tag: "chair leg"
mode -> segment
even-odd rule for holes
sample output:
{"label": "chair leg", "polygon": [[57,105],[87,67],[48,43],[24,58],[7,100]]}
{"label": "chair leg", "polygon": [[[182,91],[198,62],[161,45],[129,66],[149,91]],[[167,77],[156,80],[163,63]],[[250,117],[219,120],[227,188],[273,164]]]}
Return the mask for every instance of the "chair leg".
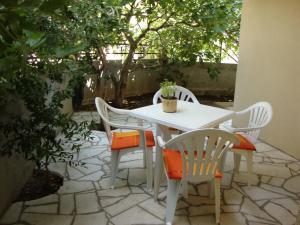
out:
{"label": "chair leg", "polygon": [[221,179],[215,179],[215,205],[215,209],[216,223],[219,224],[220,222],[220,191]]}
{"label": "chair leg", "polygon": [[241,159],[241,155],[235,152],[234,153],[234,171],[235,173],[239,173],[240,163]]}
{"label": "chair leg", "polygon": [[155,167],[154,184],[154,201],[156,202],[158,197],[160,185],[161,183],[163,172],[163,168],[162,155],[161,151],[163,150],[157,148],[156,151]]}
{"label": "chair leg", "polygon": [[155,178],[154,185],[154,201],[156,202],[158,198],[159,191],[162,179],[163,173],[163,169],[162,167],[164,166],[162,166],[157,170],[156,170],[154,178]]}
{"label": "chair leg", "polygon": [[180,186],[181,181],[179,180],[174,180],[168,179],[167,199],[166,216],[166,222],[167,224],[171,224],[174,216],[175,215],[176,205],[178,197]]}
{"label": "chair leg", "polygon": [[252,151],[248,151],[247,154],[246,158],[247,162],[247,171],[248,175],[247,173],[248,177],[248,186],[251,186],[252,173],[253,167],[253,153]]}
{"label": "chair leg", "polygon": [[188,182],[186,180],[182,180],[182,188],[181,186],[182,190],[182,193],[184,198],[187,199],[188,197]]}
{"label": "chair leg", "polygon": [[143,168],[146,168],[147,166],[147,149],[143,149]]}
{"label": "chair leg", "polygon": [[114,188],[115,180],[118,170],[119,158],[119,151],[111,151],[111,179],[110,184],[111,188]]}
{"label": "chair leg", "polygon": [[146,151],[146,157],[147,155],[146,159],[147,165],[146,169],[147,177],[147,188],[150,192],[152,190],[153,186],[153,150],[152,148],[148,148]]}
{"label": "chair leg", "polygon": [[215,196],[215,183],[214,179],[210,181],[209,180],[207,184],[208,186],[208,194],[210,199],[213,199]]}

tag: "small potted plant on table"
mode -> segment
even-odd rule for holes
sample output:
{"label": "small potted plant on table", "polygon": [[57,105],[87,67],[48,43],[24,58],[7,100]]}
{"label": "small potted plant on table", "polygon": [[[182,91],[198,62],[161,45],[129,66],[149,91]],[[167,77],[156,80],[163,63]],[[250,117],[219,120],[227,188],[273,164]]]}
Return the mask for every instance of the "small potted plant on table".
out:
{"label": "small potted plant on table", "polygon": [[163,111],[169,113],[178,111],[177,110],[177,98],[175,97],[176,87],[176,83],[174,82],[169,81],[165,80],[164,82],[160,83],[161,92],[162,96],[161,95],[162,99]]}

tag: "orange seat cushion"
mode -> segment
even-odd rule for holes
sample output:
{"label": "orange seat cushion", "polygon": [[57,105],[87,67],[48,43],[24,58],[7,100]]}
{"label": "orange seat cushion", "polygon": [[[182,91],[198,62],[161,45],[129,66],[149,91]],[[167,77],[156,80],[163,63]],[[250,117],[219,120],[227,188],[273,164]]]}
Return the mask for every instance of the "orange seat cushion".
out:
{"label": "orange seat cushion", "polygon": [[[127,131],[125,132],[113,132],[112,137],[112,142],[111,149],[114,150],[120,150],[128,148],[138,147],[140,143],[139,131]],[[153,133],[152,131],[145,131],[146,141],[146,143],[147,147],[151,147],[155,146],[155,143]]]}
{"label": "orange seat cushion", "polygon": [[[176,150],[164,149],[163,152],[163,158],[168,176],[170,179],[174,179],[177,180],[182,179],[182,158],[180,152],[181,151]],[[215,178],[222,178],[222,174],[220,171],[216,171]],[[205,150],[203,153],[203,157],[205,157],[205,152],[206,154]]]}
{"label": "orange seat cushion", "polygon": [[240,141],[240,143],[239,144],[235,144],[233,147],[233,149],[239,149],[243,150],[242,149],[246,150],[255,151],[256,149],[256,148],[251,141],[250,141],[244,136],[240,134],[235,134],[236,136]]}

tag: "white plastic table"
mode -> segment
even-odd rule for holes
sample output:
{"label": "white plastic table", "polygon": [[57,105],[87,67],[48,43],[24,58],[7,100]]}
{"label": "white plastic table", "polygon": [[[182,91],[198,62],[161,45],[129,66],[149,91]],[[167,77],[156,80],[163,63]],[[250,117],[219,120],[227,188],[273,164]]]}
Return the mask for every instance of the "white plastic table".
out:
{"label": "white plastic table", "polygon": [[[177,112],[173,113],[167,113],[163,112],[161,103],[159,104],[147,106],[131,110],[130,115],[134,117],[146,120],[156,125],[156,129],[157,135],[162,136],[165,141],[169,140],[171,137],[168,127],[175,128],[182,131],[189,131],[202,128],[207,128],[214,127],[223,122],[229,119],[234,115],[233,111],[205,105],[201,104],[194,103],[182,101],[178,101],[177,106]],[[156,153],[155,172],[154,187],[158,187],[160,186],[156,184],[160,182],[160,177],[159,173],[162,169],[162,152],[159,146],[156,144]],[[157,199],[158,191],[159,190],[154,189],[154,199]]]}

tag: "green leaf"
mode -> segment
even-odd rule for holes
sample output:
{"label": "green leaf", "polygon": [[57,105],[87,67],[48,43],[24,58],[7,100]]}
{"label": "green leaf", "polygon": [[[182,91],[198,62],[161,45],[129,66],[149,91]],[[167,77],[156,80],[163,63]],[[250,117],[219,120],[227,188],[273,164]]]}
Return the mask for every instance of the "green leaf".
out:
{"label": "green leaf", "polygon": [[26,42],[25,43],[29,45],[31,47],[37,47],[45,41],[45,34],[41,32],[34,32],[27,30],[23,30],[23,32],[26,38]]}
{"label": "green leaf", "polygon": [[64,8],[65,4],[66,1],[64,0],[47,0],[40,6],[40,10],[47,12],[54,12],[55,10]]}
{"label": "green leaf", "polygon": [[70,46],[61,48],[57,48],[55,51],[55,53],[58,58],[62,58],[72,54],[76,53],[85,49],[86,48],[86,44],[79,44],[81,45],[74,46]]}

